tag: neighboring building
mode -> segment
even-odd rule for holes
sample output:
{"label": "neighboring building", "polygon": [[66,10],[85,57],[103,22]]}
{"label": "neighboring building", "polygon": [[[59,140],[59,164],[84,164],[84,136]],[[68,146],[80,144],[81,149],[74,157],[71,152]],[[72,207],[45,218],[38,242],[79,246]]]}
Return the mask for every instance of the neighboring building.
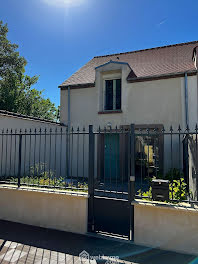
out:
{"label": "neighboring building", "polygon": [[36,128],[38,133],[39,129],[50,129],[48,128],[54,129],[63,126],[63,124],[57,122],[44,119],[36,117],[24,115],[22,114],[11,112],[3,110],[0,110],[0,128],[5,130],[6,133],[6,129],[12,129],[14,133],[14,131],[16,128],[18,132],[21,129],[24,133],[24,129],[29,130],[27,129],[32,129],[32,133],[34,133],[34,131]]}
{"label": "neighboring building", "polygon": [[19,158],[20,136],[21,134],[21,161],[20,172],[21,176],[27,175],[36,176],[39,174],[45,175],[49,174],[58,176],[62,175],[66,175],[66,152],[65,154],[66,137],[60,134],[65,135],[66,131],[66,127],[56,122],[30,116],[23,115],[11,112],[0,110],[0,177],[4,177],[17,176],[19,168]]}

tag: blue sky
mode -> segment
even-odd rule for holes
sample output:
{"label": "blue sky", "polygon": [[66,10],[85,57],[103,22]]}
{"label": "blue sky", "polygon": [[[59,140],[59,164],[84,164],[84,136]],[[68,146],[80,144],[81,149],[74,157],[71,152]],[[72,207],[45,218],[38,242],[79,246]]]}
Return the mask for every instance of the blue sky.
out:
{"label": "blue sky", "polygon": [[154,47],[189,41],[198,40],[198,22],[197,18],[198,2],[197,0],[120,0],[1,0],[0,15],[0,19],[7,23],[9,28],[9,39],[19,45],[20,54],[26,58],[28,62],[26,69],[27,75],[41,75],[36,89],[45,89],[45,96],[50,98],[57,105],[59,105],[59,92],[58,85],[66,79],[74,72],[94,56]]}

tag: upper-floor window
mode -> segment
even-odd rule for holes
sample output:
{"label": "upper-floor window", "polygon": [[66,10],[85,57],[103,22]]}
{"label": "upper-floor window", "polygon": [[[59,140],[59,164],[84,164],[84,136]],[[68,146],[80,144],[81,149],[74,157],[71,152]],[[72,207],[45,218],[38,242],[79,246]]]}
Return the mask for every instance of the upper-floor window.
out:
{"label": "upper-floor window", "polygon": [[105,105],[105,109],[103,110],[121,110],[121,79],[115,79],[113,80],[105,80],[105,99],[104,97]]}

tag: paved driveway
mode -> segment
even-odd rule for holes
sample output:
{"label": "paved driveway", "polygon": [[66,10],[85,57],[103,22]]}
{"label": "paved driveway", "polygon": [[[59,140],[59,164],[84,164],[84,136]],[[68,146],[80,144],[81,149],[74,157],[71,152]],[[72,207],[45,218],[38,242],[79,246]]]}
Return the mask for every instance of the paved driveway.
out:
{"label": "paved driveway", "polygon": [[[114,241],[109,239],[105,239],[75,234],[35,227],[4,221],[0,221],[0,263],[57,263],[74,264],[87,263],[104,263],[109,264],[115,262],[118,264],[123,263],[156,264],[175,264],[198,263],[198,259],[194,256],[159,250],[136,245],[130,243]],[[89,254],[89,260],[85,259]],[[78,257],[80,253],[81,258]]]}

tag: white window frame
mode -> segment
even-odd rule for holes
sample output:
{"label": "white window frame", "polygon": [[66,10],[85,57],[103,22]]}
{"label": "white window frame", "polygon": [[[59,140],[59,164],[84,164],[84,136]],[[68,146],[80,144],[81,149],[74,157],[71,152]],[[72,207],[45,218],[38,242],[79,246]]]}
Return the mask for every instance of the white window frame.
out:
{"label": "white window frame", "polygon": [[[105,112],[112,111],[118,111],[122,109],[120,109],[116,109],[116,81],[117,79],[121,79],[121,99],[122,97],[122,81],[121,74],[113,74],[103,77],[103,111],[107,111]],[[111,110],[105,110],[105,99],[106,85],[106,81],[108,80],[113,80],[113,109]],[[122,108],[122,101],[121,103],[121,108]]]}

